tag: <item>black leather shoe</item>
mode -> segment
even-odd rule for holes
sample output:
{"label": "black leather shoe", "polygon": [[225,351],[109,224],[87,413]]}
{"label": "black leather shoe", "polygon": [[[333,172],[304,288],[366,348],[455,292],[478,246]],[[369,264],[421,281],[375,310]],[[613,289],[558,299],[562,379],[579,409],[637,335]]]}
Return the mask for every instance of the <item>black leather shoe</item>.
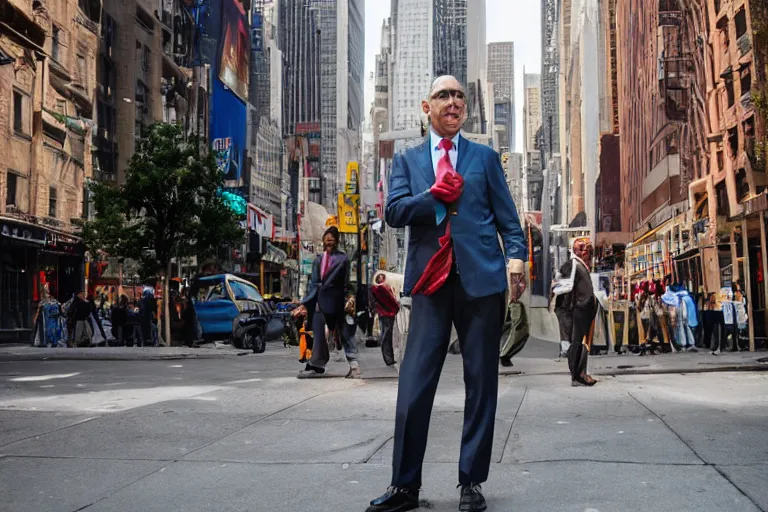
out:
{"label": "black leather shoe", "polygon": [[468,485],[460,485],[461,489],[461,495],[459,509],[460,512],[482,512],[487,510],[487,505],[481,491],[481,486],[478,484],[472,484]]}
{"label": "black leather shoe", "polygon": [[403,512],[413,510],[419,508],[419,491],[406,488],[389,487],[384,495],[371,501],[369,506],[365,512]]}

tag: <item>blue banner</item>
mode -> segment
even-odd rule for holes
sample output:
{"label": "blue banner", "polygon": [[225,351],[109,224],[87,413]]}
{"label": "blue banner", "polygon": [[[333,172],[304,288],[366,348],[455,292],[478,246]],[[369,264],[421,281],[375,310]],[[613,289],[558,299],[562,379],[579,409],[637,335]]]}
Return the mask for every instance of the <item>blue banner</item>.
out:
{"label": "blue banner", "polygon": [[227,180],[234,180],[239,182],[243,175],[244,159],[244,153],[246,149],[246,130],[247,110],[246,105],[229,89],[218,78],[214,77],[210,110],[211,122],[210,133],[212,150],[216,156],[217,166]]}

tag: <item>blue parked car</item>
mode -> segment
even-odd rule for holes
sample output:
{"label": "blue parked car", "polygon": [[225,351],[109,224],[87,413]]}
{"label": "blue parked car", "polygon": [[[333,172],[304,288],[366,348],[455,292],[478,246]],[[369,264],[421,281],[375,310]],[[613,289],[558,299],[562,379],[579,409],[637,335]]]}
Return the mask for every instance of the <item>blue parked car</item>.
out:
{"label": "blue parked car", "polygon": [[264,314],[268,314],[264,300],[255,285],[248,281],[230,274],[222,274],[197,278],[192,286],[191,295],[201,331],[202,337],[206,339],[232,339],[234,321],[243,313],[250,312],[260,312]]}

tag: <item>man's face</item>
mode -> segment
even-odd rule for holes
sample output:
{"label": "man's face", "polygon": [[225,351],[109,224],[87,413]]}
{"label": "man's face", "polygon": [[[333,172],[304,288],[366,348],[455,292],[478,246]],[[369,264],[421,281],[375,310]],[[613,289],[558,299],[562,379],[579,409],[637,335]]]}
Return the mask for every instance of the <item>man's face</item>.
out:
{"label": "man's face", "polygon": [[325,252],[326,251],[331,252],[335,250],[338,244],[336,240],[331,234],[327,234],[323,239],[323,244]]}
{"label": "man's face", "polygon": [[579,239],[574,243],[573,250],[574,255],[578,257],[588,265],[591,265],[592,260],[594,253],[594,249],[589,239]]}
{"label": "man's face", "polygon": [[437,81],[434,86],[429,99],[422,102],[423,111],[430,117],[430,123],[434,131],[440,136],[452,138],[459,132],[467,117],[466,113],[465,92],[460,83],[454,77],[446,77]]}
{"label": "man's face", "polygon": [[376,284],[382,285],[385,281],[385,277],[383,274],[379,274],[376,278]]}

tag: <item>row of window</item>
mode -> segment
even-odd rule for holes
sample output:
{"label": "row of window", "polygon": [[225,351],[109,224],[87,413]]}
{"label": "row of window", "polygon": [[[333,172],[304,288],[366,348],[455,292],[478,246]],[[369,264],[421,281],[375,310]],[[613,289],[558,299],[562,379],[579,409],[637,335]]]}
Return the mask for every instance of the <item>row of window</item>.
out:
{"label": "row of window", "polygon": [[[7,172],[6,187],[6,192],[5,203],[6,207],[17,207],[19,204],[19,200],[18,193],[22,191],[25,178],[12,172]],[[58,207],[58,192],[56,187],[50,185],[49,190],[49,196],[48,217],[57,218]]]}

